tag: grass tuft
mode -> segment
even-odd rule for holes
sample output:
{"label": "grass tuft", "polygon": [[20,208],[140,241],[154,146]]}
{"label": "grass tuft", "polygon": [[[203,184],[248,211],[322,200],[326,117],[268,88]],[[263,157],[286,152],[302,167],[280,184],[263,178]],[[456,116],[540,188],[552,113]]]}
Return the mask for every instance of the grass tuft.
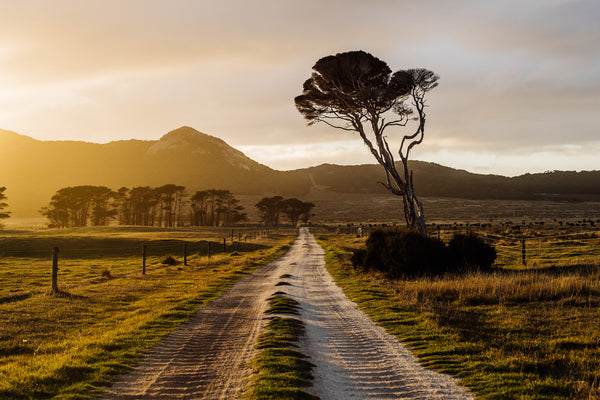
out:
{"label": "grass tuft", "polygon": [[269,298],[269,302],[270,308],[264,313],[269,314],[289,314],[298,315],[299,313],[300,304],[297,301],[286,296],[281,292],[277,292]]}
{"label": "grass tuft", "polygon": [[[259,336],[256,348],[261,350],[259,356],[253,361],[253,365],[258,374],[253,380],[250,391],[246,394],[246,398],[265,400],[271,399],[276,400],[316,400],[320,398],[308,392],[303,388],[310,386],[313,377],[312,372],[314,365],[308,361],[306,356],[295,349],[305,330],[303,322],[294,318],[276,316],[271,317],[265,328],[263,333]],[[265,313],[270,314],[297,314],[300,306],[298,302],[287,297],[285,293],[278,291],[268,299],[271,307]]]}

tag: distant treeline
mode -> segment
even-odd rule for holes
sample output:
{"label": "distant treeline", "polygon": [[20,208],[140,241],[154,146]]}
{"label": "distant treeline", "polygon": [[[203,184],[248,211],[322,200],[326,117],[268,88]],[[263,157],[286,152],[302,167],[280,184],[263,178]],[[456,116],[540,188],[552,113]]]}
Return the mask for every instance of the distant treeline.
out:
{"label": "distant treeline", "polygon": [[[47,218],[49,227],[63,228],[108,225],[116,221],[119,225],[130,225],[168,227],[197,226],[229,226],[244,222],[248,219],[243,207],[230,191],[213,189],[198,191],[190,196],[186,193],[186,187],[173,184],[169,184],[158,187],[139,186],[131,189],[123,187],[116,191],[104,186],[83,185],[59,189],[52,197],[49,205],[39,211]],[[301,215],[306,222],[309,217],[309,211],[315,206],[311,203],[305,203],[297,199],[284,199],[278,196],[274,198],[265,198],[256,205],[263,215],[263,222],[267,225],[277,225],[279,214],[284,212],[290,219],[291,224],[295,226]]]}

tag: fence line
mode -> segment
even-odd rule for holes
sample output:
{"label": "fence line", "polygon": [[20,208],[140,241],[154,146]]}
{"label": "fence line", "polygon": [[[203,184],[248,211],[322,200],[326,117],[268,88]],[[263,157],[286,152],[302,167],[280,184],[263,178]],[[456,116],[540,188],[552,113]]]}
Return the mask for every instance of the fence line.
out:
{"label": "fence line", "polygon": [[[497,233],[488,231],[484,225],[462,225],[446,226],[434,225],[431,230],[431,235],[447,242],[456,234],[473,233],[480,237],[487,243],[495,247],[497,256],[496,265],[502,265],[513,266],[518,265],[541,266],[555,265],[559,263],[600,263],[600,230],[550,234],[546,235],[527,233],[521,235],[513,233]],[[360,237],[367,237],[372,229],[390,226],[372,226],[368,224],[360,224],[325,228],[331,232],[350,234],[355,234]]]}
{"label": "fence line", "polygon": [[[119,275],[130,276],[136,274],[146,275],[147,269],[147,261],[152,260],[150,265],[167,264],[160,261],[162,257],[164,262],[168,256],[178,258],[178,263],[188,267],[188,256],[207,257],[206,261],[210,264],[215,254],[230,251],[244,251],[244,247],[251,249],[253,245],[252,240],[270,235],[268,231],[256,232],[252,232],[224,237],[222,241],[216,238],[201,240],[169,239],[164,241],[158,240],[135,240],[122,238],[131,242],[131,246],[122,245],[113,247],[105,245],[69,247],[70,241],[54,240],[59,243],[60,248],[50,239],[44,238],[42,243],[35,243],[36,247],[43,246],[47,248],[39,248],[12,250],[7,249],[8,241],[0,240],[0,261],[4,258],[9,260],[23,258],[33,258],[40,259],[36,263],[43,263],[47,260],[48,269],[36,267],[35,271],[32,276],[36,276],[37,286],[41,283],[46,282],[43,286],[51,284],[51,292],[60,293],[59,283],[60,275],[59,270],[66,268],[72,271],[78,260],[103,258],[112,259],[139,259],[138,267],[128,261],[126,270],[120,271]],[[69,288],[95,278],[76,278],[74,282],[71,278],[63,285]],[[28,238],[16,238],[17,242],[26,242]],[[0,302],[5,298],[0,294]],[[120,239],[111,239],[117,241]]]}
{"label": "fence line", "polygon": [[600,236],[598,232],[594,231],[548,235],[528,236],[517,237],[510,235],[501,235],[478,231],[477,233],[489,244],[493,245],[498,256],[497,264],[519,264],[537,266],[551,265],[561,262],[590,262],[597,263],[600,259]]}

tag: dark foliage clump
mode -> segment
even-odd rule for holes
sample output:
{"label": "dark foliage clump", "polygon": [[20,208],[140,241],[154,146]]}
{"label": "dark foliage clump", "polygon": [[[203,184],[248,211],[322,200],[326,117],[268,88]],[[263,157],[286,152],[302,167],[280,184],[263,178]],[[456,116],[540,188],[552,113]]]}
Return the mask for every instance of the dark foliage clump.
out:
{"label": "dark foliage clump", "polygon": [[439,275],[470,270],[490,270],[496,255],[493,247],[485,243],[475,235],[456,235],[447,247],[440,239],[425,236],[415,231],[398,229],[379,229],[371,232],[363,249],[357,249],[352,256],[351,261],[354,266],[367,270],[375,270],[383,272],[393,278],[408,277],[426,275]]}
{"label": "dark foliage clump", "polygon": [[392,277],[409,276],[421,274],[436,274],[443,270],[446,252],[444,244],[440,240],[427,237],[415,231],[394,229],[373,231],[367,239],[365,249],[354,254],[353,263],[368,270],[373,269],[384,272]]}
{"label": "dark foliage clump", "polygon": [[165,257],[161,262],[161,264],[166,265],[170,265],[172,266],[181,264],[180,263],[180,262],[172,256],[168,255],[170,256]]}
{"label": "dark foliage clump", "polygon": [[488,271],[492,269],[492,265],[496,258],[496,252],[494,247],[486,243],[479,237],[472,233],[468,234],[456,234],[449,243],[447,248],[450,260],[452,261],[454,268],[458,270],[463,269],[473,269],[477,270]]}

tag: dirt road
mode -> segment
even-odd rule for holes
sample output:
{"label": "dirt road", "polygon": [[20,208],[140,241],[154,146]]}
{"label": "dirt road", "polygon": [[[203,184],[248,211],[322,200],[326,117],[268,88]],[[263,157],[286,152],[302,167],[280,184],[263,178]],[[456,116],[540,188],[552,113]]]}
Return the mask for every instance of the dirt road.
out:
{"label": "dirt road", "polygon": [[[103,399],[107,400],[130,399],[235,399],[240,397],[251,371],[242,365],[255,357],[254,344],[258,334],[265,322],[263,313],[269,296],[282,288],[302,305],[301,317],[306,327],[306,335],[299,350],[309,356],[316,367],[313,371],[315,378],[313,387],[308,390],[324,400],[349,399],[469,399],[473,397],[455,384],[452,378],[423,369],[403,345],[375,324],[351,302],[335,284],[324,266],[324,252],[307,230],[302,228],[298,239],[290,251],[283,257],[242,280],[218,299],[205,306],[182,328],[165,339],[141,365],[113,386]],[[292,285],[275,287],[283,274],[292,275],[286,281]]]}
{"label": "dirt road", "polygon": [[204,306],[185,324],[178,330],[166,337],[145,359],[136,369],[111,386],[101,399],[108,400],[121,400],[128,399],[145,400],[168,399],[220,399],[227,400],[239,398],[252,371],[242,365],[254,359],[256,353],[254,346],[258,335],[265,322],[263,314],[267,304],[266,300],[273,292],[279,276],[288,270],[291,259],[298,257],[299,248],[293,248],[284,256],[243,279],[217,299]]}

